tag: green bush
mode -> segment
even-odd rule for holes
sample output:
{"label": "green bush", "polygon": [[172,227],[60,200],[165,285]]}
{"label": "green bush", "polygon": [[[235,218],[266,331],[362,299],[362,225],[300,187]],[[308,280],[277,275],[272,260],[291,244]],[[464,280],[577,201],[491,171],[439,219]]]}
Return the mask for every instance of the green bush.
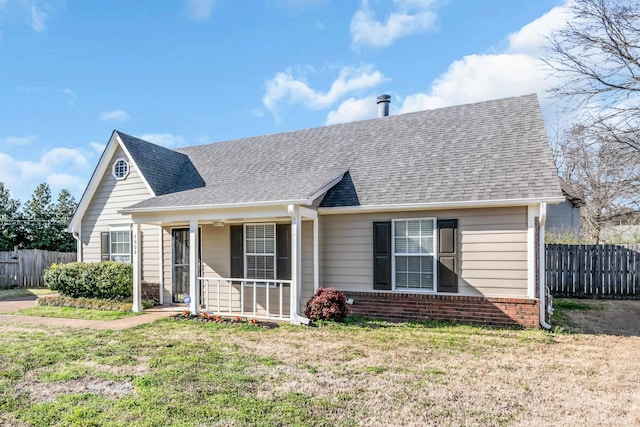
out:
{"label": "green bush", "polygon": [[85,263],[76,262],[65,264],[54,264],[44,272],[45,283],[52,290],[59,291],[62,295],[76,298],[80,297],[119,300],[131,298],[133,286],[133,273],[131,264],[115,262]]}

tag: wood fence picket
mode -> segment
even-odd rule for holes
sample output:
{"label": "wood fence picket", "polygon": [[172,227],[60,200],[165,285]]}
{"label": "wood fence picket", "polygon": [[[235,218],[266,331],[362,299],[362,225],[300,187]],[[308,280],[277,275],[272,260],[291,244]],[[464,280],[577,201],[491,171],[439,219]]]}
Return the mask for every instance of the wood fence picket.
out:
{"label": "wood fence picket", "polygon": [[5,289],[13,287],[45,287],[43,276],[44,271],[54,263],[65,263],[77,261],[77,253],[69,252],[58,252],[34,249],[28,250],[20,250],[0,252],[0,289]]}
{"label": "wood fence picket", "polygon": [[640,245],[573,245],[547,244],[545,249],[546,275],[546,282],[553,296],[564,297],[583,298],[640,299]]}

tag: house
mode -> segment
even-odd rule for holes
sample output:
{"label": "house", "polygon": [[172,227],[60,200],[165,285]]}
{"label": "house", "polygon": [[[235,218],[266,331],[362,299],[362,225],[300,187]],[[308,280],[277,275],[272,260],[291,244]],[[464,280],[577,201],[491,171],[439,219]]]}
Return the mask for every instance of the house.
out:
{"label": "house", "polygon": [[547,209],[547,213],[546,230],[551,232],[560,233],[564,233],[568,232],[573,234],[578,237],[580,233],[580,213],[581,209],[586,203],[583,196],[569,184],[563,180],[560,180],[560,186],[565,200],[559,204],[549,205]]}
{"label": "house", "polygon": [[77,239],[79,261],[115,260],[134,263],[134,311],[140,311],[141,295],[153,293],[162,305],[188,304],[189,310],[304,323],[304,305],[318,287],[335,287],[347,293],[352,313],[394,320],[448,319],[489,324],[534,327],[545,325],[544,262],[544,228],[547,204],[563,201],[536,95],[531,95],[399,115],[388,116],[388,96],[379,97],[381,117],[369,120],[195,146],[172,150],[114,131],[80,201],[69,229]]}

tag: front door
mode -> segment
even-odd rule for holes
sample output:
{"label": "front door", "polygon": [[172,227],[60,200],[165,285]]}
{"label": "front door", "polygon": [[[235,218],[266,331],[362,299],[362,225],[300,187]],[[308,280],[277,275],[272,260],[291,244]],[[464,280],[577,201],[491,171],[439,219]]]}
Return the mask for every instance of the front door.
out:
{"label": "front door", "polygon": [[[173,303],[184,303],[184,294],[189,292],[189,270],[190,266],[189,259],[190,244],[189,237],[189,228],[177,228],[172,230],[172,233],[173,287],[172,297]],[[197,256],[198,262],[198,278],[201,274],[200,268],[201,250],[201,243],[200,243]],[[199,242],[201,242],[201,232],[199,228],[198,232]]]}

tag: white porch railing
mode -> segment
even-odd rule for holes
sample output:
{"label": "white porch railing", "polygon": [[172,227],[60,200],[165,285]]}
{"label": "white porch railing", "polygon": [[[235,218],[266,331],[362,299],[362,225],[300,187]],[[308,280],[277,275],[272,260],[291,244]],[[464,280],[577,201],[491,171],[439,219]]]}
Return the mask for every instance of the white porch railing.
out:
{"label": "white porch railing", "polygon": [[221,278],[199,277],[202,299],[201,303],[208,314],[246,317],[270,320],[290,320],[290,304],[291,280],[238,279],[232,278]]}

